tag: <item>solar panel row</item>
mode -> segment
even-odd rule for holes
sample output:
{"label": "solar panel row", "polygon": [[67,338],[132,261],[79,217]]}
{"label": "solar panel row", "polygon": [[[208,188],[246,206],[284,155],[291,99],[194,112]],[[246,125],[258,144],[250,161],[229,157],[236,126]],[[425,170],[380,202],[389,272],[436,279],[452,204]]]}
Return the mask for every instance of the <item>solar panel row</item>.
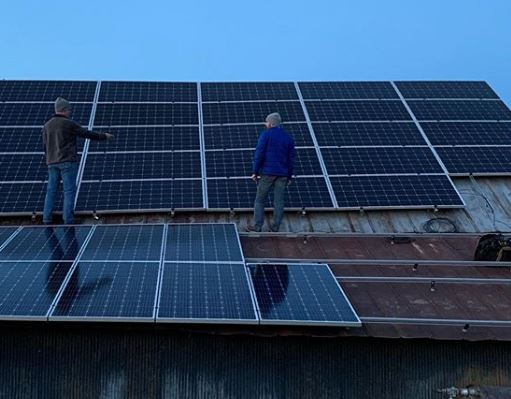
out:
{"label": "solar panel row", "polygon": [[[360,325],[360,321],[326,265],[284,265],[256,265],[251,277],[245,265],[235,224],[184,224],[180,225],[109,225],[66,227],[40,227],[8,228],[0,230],[0,320],[100,321],[214,323]],[[281,287],[275,277],[283,278]],[[254,286],[256,297],[251,293]]]}

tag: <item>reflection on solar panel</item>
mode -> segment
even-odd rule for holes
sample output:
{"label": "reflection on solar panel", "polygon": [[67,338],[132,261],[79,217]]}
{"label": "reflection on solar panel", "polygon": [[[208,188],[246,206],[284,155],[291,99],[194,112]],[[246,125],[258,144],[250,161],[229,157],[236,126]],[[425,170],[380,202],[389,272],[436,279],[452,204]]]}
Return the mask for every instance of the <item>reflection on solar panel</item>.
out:
{"label": "reflection on solar panel", "polygon": [[362,325],[359,318],[327,265],[317,264],[281,264],[277,265],[267,264],[250,265],[251,276],[254,288],[261,320],[260,324],[283,325],[291,325],[356,326]]}
{"label": "reflection on solar panel", "polygon": [[71,262],[0,262],[0,320],[45,320],[51,305],[72,264]]}
{"label": "reflection on solar panel", "polygon": [[402,121],[411,120],[410,115],[400,101],[380,101],[371,100],[367,101],[306,101],[306,105],[308,110],[311,121]]}
{"label": "reflection on solar panel", "polygon": [[8,102],[12,101],[27,102],[33,101],[52,102],[58,97],[63,97],[72,102],[91,102],[93,101],[97,83],[94,81],[24,81],[20,80],[18,81],[0,80],[0,102]]}
{"label": "reflection on solar panel", "polygon": [[197,104],[179,103],[126,103],[116,103],[112,104],[108,103],[100,103],[97,107],[94,124],[97,126],[114,126],[137,125],[199,125]]}
{"label": "reflection on solar panel", "polygon": [[[206,150],[213,149],[255,148],[260,134],[265,130],[262,124],[256,125],[235,125],[213,126],[205,126],[204,130],[205,146]],[[307,124],[303,123],[293,123],[291,124],[283,124],[283,128],[292,136],[295,141],[295,146],[299,147],[304,146],[314,146]]]}
{"label": "reflection on solar panel", "polygon": [[443,170],[431,151],[429,147],[412,147],[408,148],[402,147],[382,147],[378,148],[323,148],[322,152],[329,175],[381,174],[443,173]]}
{"label": "reflection on solar panel", "polygon": [[[42,126],[51,118],[54,113],[54,103],[0,103],[0,126]],[[74,103],[72,107],[72,114],[71,118],[78,123],[82,125],[88,125],[92,106],[92,104],[78,104]]]}
{"label": "reflection on solar panel", "polygon": [[397,99],[398,95],[389,82],[299,82],[300,90],[304,99]]}
{"label": "reflection on solar panel", "polygon": [[293,83],[289,82],[274,83],[270,82],[227,82],[223,83],[201,83],[202,101],[241,101],[264,100],[297,100],[298,96]]}
{"label": "reflection on solar panel", "polygon": [[159,261],[163,235],[163,225],[151,225],[123,225],[111,226],[103,225],[97,226],[86,248],[81,257],[81,261],[94,260],[141,261]]}
{"label": "reflection on solar panel", "polygon": [[197,102],[197,83],[173,82],[131,82],[109,81],[102,81],[99,99],[100,102]]}
{"label": "reflection on solar panel", "polygon": [[18,229],[14,227],[1,227],[0,230],[0,246],[2,246],[7,239]]}
{"label": "reflection on solar panel", "polygon": [[204,124],[227,124],[262,123],[268,114],[275,112],[279,112],[284,121],[293,122],[298,122],[305,121],[305,117],[300,102],[296,101],[281,101],[277,102],[262,102],[240,103],[203,103],[202,107],[203,111],[203,118]]}
{"label": "reflection on solar panel", "polygon": [[403,175],[399,176],[368,176],[346,177],[330,177],[339,207],[344,208],[373,207],[377,208],[396,207],[430,207],[438,205],[457,207],[462,206],[462,202],[448,177],[443,175]]}
{"label": "reflection on solar panel", "polygon": [[199,262],[203,261],[222,262],[243,262],[240,245],[236,228],[234,224],[175,224],[169,226],[167,238],[166,257],[166,261],[195,261]]}
{"label": "reflection on solar panel", "polygon": [[154,307],[159,266],[159,262],[79,262],[73,271],[64,291],[54,308],[50,316],[50,320],[105,321],[154,321]]}
{"label": "reflection on solar panel", "polygon": [[[76,210],[81,212],[86,211],[103,212],[107,211],[130,210],[138,211],[151,210],[194,209],[204,209],[202,184],[202,180],[147,180],[143,181],[126,181],[82,182],[78,199]],[[2,187],[0,184],[0,194]]]}
{"label": "reflection on solar panel", "polygon": [[491,174],[502,175],[511,174],[511,147],[500,147],[495,146],[491,147],[437,147],[436,150],[444,163],[451,174]]}
{"label": "reflection on solar panel", "polygon": [[407,102],[418,120],[429,121],[456,120],[460,121],[477,120],[511,120],[511,112],[502,101],[487,101],[465,100],[452,100],[424,101],[408,100]]}
{"label": "reflection on solar panel", "polygon": [[90,230],[90,226],[86,226],[72,227],[24,227],[0,252],[0,261],[36,260],[41,261],[73,261],[85,240]]}
{"label": "reflection on solar panel", "polygon": [[486,82],[470,81],[403,81],[395,83],[399,90],[405,98],[427,99],[428,98],[471,98],[498,99],[498,97]]}
{"label": "reflection on solar panel", "polygon": [[314,123],[313,127],[315,135],[320,146],[357,146],[412,145],[425,145],[427,144],[414,123],[404,122],[371,122],[361,123],[339,122],[337,123]]}
{"label": "reflection on solar panel", "polygon": [[511,123],[486,122],[482,123],[474,122],[422,122],[421,125],[433,145],[483,145],[487,144],[498,145],[511,145]]}
{"label": "reflection on solar panel", "polygon": [[156,322],[216,323],[257,324],[258,320],[256,315],[245,268],[242,263],[234,264],[218,263],[165,263],[162,280],[162,286]]}
{"label": "reflection on solar panel", "polygon": [[47,179],[47,168],[44,154],[0,154],[0,181],[43,181]]}
{"label": "reflection on solar panel", "polygon": [[200,150],[200,143],[199,126],[192,127],[184,126],[176,127],[166,126],[164,127],[130,127],[108,128],[94,128],[94,130],[101,131],[105,131],[115,135],[115,140],[103,141],[90,141],[89,152],[112,152],[135,151],[155,151]]}
{"label": "reflection on solar panel", "polygon": [[201,173],[200,152],[146,152],[144,153],[121,153],[89,154],[85,166],[83,180],[137,179],[182,178],[201,178]]}
{"label": "reflection on solar panel", "polygon": [[[254,150],[249,150],[235,151],[230,150],[226,151],[206,151],[206,166],[208,177],[246,177],[252,175],[252,165]],[[298,176],[311,175],[322,175],[322,171],[319,162],[317,154],[315,149],[298,149],[296,154],[293,174]]]}

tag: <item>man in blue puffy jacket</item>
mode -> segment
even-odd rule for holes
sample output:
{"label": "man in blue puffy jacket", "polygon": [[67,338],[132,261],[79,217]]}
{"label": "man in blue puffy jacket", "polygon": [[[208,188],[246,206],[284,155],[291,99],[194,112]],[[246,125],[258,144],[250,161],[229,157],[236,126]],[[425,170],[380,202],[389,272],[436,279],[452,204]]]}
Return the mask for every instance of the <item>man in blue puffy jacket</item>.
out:
{"label": "man in blue puffy jacket", "polygon": [[272,187],[274,191],[273,202],[274,209],[273,216],[270,226],[270,230],[274,232],[278,231],[283,217],[284,211],[285,189],[291,182],[293,171],[293,166],[295,155],[295,147],[293,138],[283,129],[280,126],[282,121],[279,113],[273,113],[267,116],[265,125],[267,129],[260,135],[254,157],[253,164],[253,173],[251,177],[254,181],[258,182],[257,192],[254,205],[254,226],[247,226],[247,231],[253,231],[260,232],[264,223],[264,207],[269,192]]}

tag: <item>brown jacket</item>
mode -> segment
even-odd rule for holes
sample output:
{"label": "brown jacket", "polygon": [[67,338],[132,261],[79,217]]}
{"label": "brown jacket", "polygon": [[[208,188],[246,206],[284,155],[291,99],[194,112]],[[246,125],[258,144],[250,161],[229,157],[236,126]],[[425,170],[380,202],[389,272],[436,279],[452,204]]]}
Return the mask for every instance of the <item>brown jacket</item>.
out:
{"label": "brown jacket", "polygon": [[77,137],[88,138],[94,140],[106,140],[107,136],[103,133],[98,133],[85,129],[77,123],[62,115],[54,115],[44,126],[42,132],[43,143],[45,148],[46,158],[47,165],[63,162],[78,162],[77,147]]}

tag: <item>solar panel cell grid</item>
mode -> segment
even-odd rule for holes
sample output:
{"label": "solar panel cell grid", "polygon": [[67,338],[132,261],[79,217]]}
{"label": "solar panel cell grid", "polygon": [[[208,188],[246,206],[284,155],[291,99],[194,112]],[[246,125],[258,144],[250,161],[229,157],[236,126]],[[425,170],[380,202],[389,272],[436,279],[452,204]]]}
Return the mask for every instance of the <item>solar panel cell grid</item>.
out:
{"label": "solar panel cell grid", "polygon": [[0,246],[4,244],[4,242],[18,229],[14,227],[3,227],[1,228],[0,229]]}
{"label": "solar panel cell grid", "polygon": [[268,114],[275,112],[279,112],[283,121],[290,122],[305,122],[305,117],[300,102],[296,101],[281,101],[277,102],[262,102],[240,103],[205,103],[202,105],[203,113],[203,118],[204,124],[233,124],[256,123],[262,123]]}
{"label": "solar panel cell grid", "polygon": [[197,102],[197,83],[175,82],[132,82],[110,81],[102,81],[99,96],[99,102]]}
{"label": "solar panel cell grid", "polygon": [[95,211],[100,212],[126,210],[135,211],[160,209],[164,210],[179,209],[200,209],[204,207],[203,201],[202,180],[149,180],[145,181],[92,182],[82,182],[80,189],[76,211]]}
{"label": "solar panel cell grid", "polygon": [[375,122],[363,123],[314,123],[313,127],[315,135],[320,146],[362,146],[409,145],[427,145],[421,134],[414,123],[400,122],[402,123],[385,122],[379,123]]}
{"label": "solar panel cell grid", "polygon": [[157,321],[168,321],[240,323],[246,323],[257,324],[257,317],[255,313],[244,264],[165,263],[162,281],[162,286],[157,317]]}
{"label": "solar panel cell grid", "polygon": [[199,152],[168,152],[164,153],[150,152],[146,153],[118,153],[90,154],[88,155],[84,172],[83,180],[134,179],[180,178],[201,178],[201,161]]}
{"label": "solar panel cell grid", "polygon": [[111,128],[93,128],[96,130],[109,132],[115,135],[115,140],[103,141],[90,141],[89,152],[93,152],[97,151],[102,152],[142,151],[183,150],[200,150],[200,136],[199,127],[188,127],[184,126],[178,127],[168,127],[133,127]]}
{"label": "solar panel cell grid", "polygon": [[403,81],[395,83],[399,90],[405,98],[474,98],[497,99],[498,97],[486,82],[470,81]]}
{"label": "solar panel cell grid", "polygon": [[496,174],[500,175],[511,174],[511,147],[437,147],[436,150],[449,172],[453,174]]}
{"label": "solar panel cell grid", "polygon": [[167,104],[157,103],[153,104],[149,103],[138,103],[120,104],[100,103],[97,107],[94,124],[97,126],[114,126],[137,125],[198,125],[199,121],[198,116],[198,106],[195,104],[185,104],[181,103]]}
{"label": "solar panel cell grid", "polygon": [[201,83],[202,101],[240,101],[263,100],[297,100],[298,96],[293,83],[289,82],[282,82],[278,83],[274,82],[231,82],[227,83]]}
{"label": "solar panel cell grid", "polygon": [[300,90],[304,99],[398,99],[398,94],[389,82],[299,82]]}
{"label": "solar panel cell grid", "polygon": [[41,128],[0,128],[0,152],[43,152],[44,150],[42,139],[42,132]]}
{"label": "solar panel cell grid", "polygon": [[46,181],[48,174],[48,169],[45,162],[45,158],[44,154],[0,154],[0,181]]}
{"label": "solar panel cell grid", "polygon": [[5,102],[14,101],[21,102],[40,101],[53,102],[58,96],[63,97],[72,102],[78,101],[81,102],[92,102],[95,94],[97,83],[93,81],[14,81],[4,80],[0,82],[0,100]]}
{"label": "solar panel cell grid", "polygon": [[45,320],[50,307],[71,267],[72,262],[0,262],[0,319],[6,320],[19,319],[32,319]]}
{"label": "solar panel cell grid", "polygon": [[330,175],[378,174],[396,174],[419,173],[443,173],[443,170],[431,151],[429,147],[415,147],[411,148],[395,147],[390,148],[386,147],[378,148],[323,148],[321,149],[327,170]]}
{"label": "solar panel cell grid", "polygon": [[[46,192],[46,183],[4,183],[0,182],[0,213],[33,213],[42,211]],[[62,192],[62,185],[60,185],[57,192],[57,198],[55,207],[55,211],[61,210]]]}
{"label": "solar panel cell grid", "polygon": [[484,144],[501,145],[511,145],[511,123],[487,122],[483,123],[473,122],[422,122],[421,125],[426,134],[433,145],[479,145]]}
{"label": "solar panel cell grid", "polygon": [[[0,103],[0,126],[42,126],[51,118],[54,113],[54,103]],[[81,125],[88,125],[92,108],[92,104],[72,104],[72,113],[71,118]]]}
{"label": "solar panel cell grid", "polygon": [[305,101],[311,121],[404,121],[411,120],[411,117],[401,102],[392,100],[393,101]]}
{"label": "solar panel cell grid", "polygon": [[262,324],[289,324],[346,325],[359,326],[360,321],[329,269],[327,265],[304,264],[284,265],[259,264],[250,266],[251,276],[257,300]]}
{"label": "solar panel cell grid", "polygon": [[408,100],[407,102],[418,120],[427,121],[432,121],[455,120],[461,121],[476,120],[511,120],[511,110],[501,101],[454,100],[450,101],[446,100],[430,101],[426,101]]}

